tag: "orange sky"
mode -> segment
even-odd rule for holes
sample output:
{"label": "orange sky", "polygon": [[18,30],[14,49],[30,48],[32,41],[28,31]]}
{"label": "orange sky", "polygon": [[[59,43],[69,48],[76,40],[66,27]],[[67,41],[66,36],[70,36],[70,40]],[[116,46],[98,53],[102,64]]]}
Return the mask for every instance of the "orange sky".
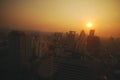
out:
{"label": "orange sky", "polygon": [[2,1],[0,5],[1,5],[0,13],[1,15],[1,21],[2,21],[1,25],[7,25],[7,28],[24,29],[31,30],[50,31],[65,31],[74,30],[80,32],[80,30],[85,29],[85,31],[87,31],[86,27],[86,23],[88,22],[92,22],[93,24],[94,29],[95,29],[97,34],[101,36],[120,36],[120,8],[120,0],[15,0],[6,0]]}

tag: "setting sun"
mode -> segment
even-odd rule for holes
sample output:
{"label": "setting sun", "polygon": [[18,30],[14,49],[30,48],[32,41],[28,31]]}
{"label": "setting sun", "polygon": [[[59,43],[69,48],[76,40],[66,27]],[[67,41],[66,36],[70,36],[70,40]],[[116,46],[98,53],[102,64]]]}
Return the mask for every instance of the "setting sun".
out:
{"label": "setting sun", "polygon": [[74,31],[87,30],[96,29],[94,30],[98,31],[98,35],[101,36],[120,36],[120,16],[120,11],[119,6],[120,0],[2,0],[2,2],[0,2],[0,6],[2,6],[2,9],[0,9],[0,14],[2,17],[1,19],[0,17],[0,21],[3,21],[0,24],[0,28],[2,27],[7,29],[28,30],[42,31],[49,32],[55,32],[60,31],[62,32],[71,30]]}
{"label": "setting sun", "polygon": [[88,29],[89,28],[93,26],[94,25],[90,22],[88,23],[87,24]]}

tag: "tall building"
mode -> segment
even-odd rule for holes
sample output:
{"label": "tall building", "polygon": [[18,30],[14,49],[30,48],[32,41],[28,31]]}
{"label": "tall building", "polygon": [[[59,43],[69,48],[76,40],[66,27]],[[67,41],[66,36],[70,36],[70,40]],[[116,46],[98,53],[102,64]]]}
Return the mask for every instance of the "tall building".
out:
{"label": "tall building", "polygon": [[84,53],[85,49],[86,41],[86,35],[84,31],[82,30],[79,36],[78,37],[77,43],[76,46],[76,50],[80,52],[80,53]]}
{"label": "tall building", "polygon": [[99,37],[94,35],[95,31],[96,30],[90,30],[90,32],[87,38],[87,46],[86,44],[87,52],[90,53],[92,55],[98,55],[99,52],[100,54],[101,42]]}
{"label": "tall building", "polygon": [[92,68],[91,68],[87,65],[81,62],[80,59],[72,58],[73,59],[66,58],[68,59],[64,58],[58,58],[56,62],[57,64],[57,71],[55,76],[55,80],[96,80],[94,76],[95,76],[93,70],[92,72]]}
{"label": "tall building", "polygon": [[66,33],[66,38],[65,42],[66,44],[66,48],[68,52],[74,52],[76,47],[76,32],[74,31],[68,31],[70,32]]}
{"label": "tall building", "polygon": [[100,52],[101,45],[100,38],[99,37],[94,35],[95,31],[96,30],[90,30],[90,32],[87,38],[87,43],[86,47],[88,52],[95,55],[96,54]]}
{"label": "tall building", "polygon": [[34,34],[32,37],[32,43],[33,53],[32,53],[34,57],[37,56],[35,57],[39,57],[40,53],[39,54],[40,42],[40,38],[39,34]]}
{"label": "tall building", "polygon": [[16,66],[16,68],[22,69],[24,67],[28,67],[30,59],[32,55],[32,48],[31,41],[31,37],[23,32],[19,31],[13,31],[9,33],[9,45],[8,45],[10,50],[9,50],[11,55],[12,55],[11,59],[12,58],[14,63]]}
{"label": "tall building", "polygon": [[90,30],[89,35],[90,36],[94,36],[95,32],[95,30]]}

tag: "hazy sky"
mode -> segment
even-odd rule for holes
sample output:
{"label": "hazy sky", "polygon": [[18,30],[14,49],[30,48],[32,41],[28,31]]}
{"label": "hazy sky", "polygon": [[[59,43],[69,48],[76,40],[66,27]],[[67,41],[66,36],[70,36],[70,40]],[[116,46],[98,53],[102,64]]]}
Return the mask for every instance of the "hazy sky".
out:
{"label": "hazy sky", "polygon": [[4,0],[0,2],[0,16],[1,25],[7,26],[7,28],[22,29],[36,30],[45,31],[63,31],[74,30],[79,31],[82,29],[83,29],[87,30],[86,25],[87,22],[92,22],[93,24],[94,29],[96,29],[97,34],[100,35],[109,36],[111,35],[116,36],[120,36],[120,0]]}

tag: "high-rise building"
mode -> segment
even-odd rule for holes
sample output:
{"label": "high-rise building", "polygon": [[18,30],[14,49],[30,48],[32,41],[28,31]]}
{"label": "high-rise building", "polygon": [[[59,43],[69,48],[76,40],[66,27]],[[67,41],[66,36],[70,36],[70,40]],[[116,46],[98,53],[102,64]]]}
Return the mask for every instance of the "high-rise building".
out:
{"label": "high-rise building", "polygon": [[13,31],[9,33],[9,45],[8,45],[10,50],[10,54],[13,56],[11,58],[15,61],[13,61],[15,65],[16,63],[16,66],[20,68],[20,69],[24,67],[27,67],[29,64],[30,59],[32,55],[32,48],[31,41],[31,37],[23,32],[19,31]]}
{"label": "high-rise building", "polygon": [[64,58],[58,58],[56,62],[57,64],[57,71],[55,76],[55,80],[96,80],[94,76],[95,76],[93,70],[92,72],[92,68],[91,68],[87,65],[83,63],[82,63],[80,59],[72,58],[73,59],[66,58],[68,59]]}
{"label": "high-rise building", "polygon": [[66,48],[68,52],[74,52],[76,47],[76,32],[74,31],[68,31],[70,32],[66,33],[66,38],[65,42],[66,44]]}
{"label": "high-rise building", "polygon": [[76,46],[76,50],[80,52],[81,53],[83,53],[85,49],[86,39],[86,35],[84,31],[82,30],[79,36],[78,37],[77,43]]}
{"label": "high-rise building", "polygon": [[32,37],[32,45],[34,58],[35,56],[38,57],[39,57],[40,53],[39,54],[40,42],[40,38],[39,34],[34,34]]}
{"label": "high-rise building", "polygon": [[95,55],[96,54],[100,52],[101,45],[100,38],[99,37],[94,35],[95,31],[96,30],[90,30],[89,36],[87,38],[87,43],[86,47],[88,52]]}
{"label": "high-rise building", "polygon": [[90,30],[89,35],[90,36],[94,36],[95,32],[95,30]]}

